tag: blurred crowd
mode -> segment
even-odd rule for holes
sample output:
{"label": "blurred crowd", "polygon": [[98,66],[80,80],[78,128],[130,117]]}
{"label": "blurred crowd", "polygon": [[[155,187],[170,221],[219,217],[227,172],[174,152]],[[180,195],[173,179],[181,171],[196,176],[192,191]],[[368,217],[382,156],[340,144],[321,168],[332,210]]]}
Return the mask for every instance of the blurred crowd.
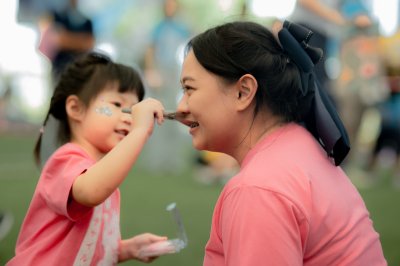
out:
{"label": "blurred crowd", "polygon": [[[102,51],[120,61],[139,67],[147,84],[147,96],[159,99],[170,110],[174,110],[182,92],[179,77],[184,54],[183,49],[188,40],[204,29],[193,21],[187,1],[171,0],[150,1],[153,17],[144,19],[143,26],[132,28],[131,39],[121,35],[99,34],[99,24],[105,25],[102,15],[94,16],[84,11],[78,0],[69,0],[58,6],[41,2],[42,8],[39,16],[34,16],[29,23],[0,24],[0,34],[5,37],[0,45],[0,134],[38,132],[54,86],[66,65],[80,55],[93,49]],[[285,18],[301,24],[313,30],[314,34],[311,44],[324,49],[324,59],[320,62],[316,71],[319,81],[330,96],[347,130],[352,150],[342,166],[356,186],[370,187],[386,180],[396,188],[400,187],[400,27],[391,34],[382,34],[380,22],[373,14],[370,1],[356,0],[297,0],[293,6],[293,12]],[[228,155],[207,151],[195,152],[191,147],[190,137],[183,125],[173,122],[164,124],[162,129],[154,131],[152,139],[143,151],[142,167],[149,171],[160,172],[171,175],[179,174],[188,169],[192,170],[194,179],[204,185],[224,184],[238,172],[239,166],[235,160]],[[0,17],[16,22],[26,13],[26,1],[16,2],[9,11],[4,0],[0,5]],[[257,19],[249,7],[250,1],[239,1],[238,8],[226,17],[230,20]],[[5,210],[0,210],[0,240],[4,238],[12,226],[13,216]],[[278,28],[283,18],[270,17],[261,19],[267,27]],[[114,14],[120,15],[129,1],[121,1],[119,11],[109,9]],[[130,30],[131,24],[122,22],[123,33]],[[129,49],[120,49],[129,42]],[[86,5],[86,11],[95,6]],[[144,4],[138,0],[137,5]],[[119,20],[114,16],[113,21]]]}
{"label": "blurred crowd", "polygon": [[[400,30],[385,36],[380,30],[379,20],[372,14],[371,1],[355,0],[320,1],[314,0],[297,0],[292,13],[286,18],[305,25],[315,32],[315,45],[324,49],[325,56],[317,71],[320,82],[325,87],[346,127],[352,149],[343,166],[358,185],[367,185],[377,183],[382,171],[391,176],[394,185],[400,186],[400,49]],[[108,35],[99,36],[98,26],[106,23],[98,16],[91,16],[82,11],[78,1],[70,0],[60,7],[44,8],[32,25],[38,34],[37,40],[28,43],[36,56],[30,69],[20,72],[8,70],[10,65],[26,65],[27,56],[20,58],[15,56],[7,62],[4,54],[15,44],[21,50],[20,55],[24,55],[20,41],[10,36],[7,46],[0,46],[0,132],[38,130],[42,116],[48,105],[50,92],[63,68],[78,55],[93,49],[100,49],[119,60],[140,67],[148,86],[147,95],[161,100],[169,109],[174,110],[181,93],[179,78],[184,44],[203,28],[190,19],[194,8],[188,9],[189,1],[161,0],[152,2],[154,18],[147,18],[142,28],[143,32],[133,35],[138,40],[137,48],[133,43],[129,50],[136,58],[125,56],[127,52],[118,51],[118,46],[112,47],[103,44]],[[190,138],[184,128],[176,123],[166,123],[162,130],[156,130],[152,140],[144,151],[143,160],[150,163],[142,164],[150,171],[163,171],[174,175],[187,169],[187,157],[195,167],[195,179],[206,184],[224,183],[237,172],[238,166],[230,157],[210,152],[195,153],[191,148]],[[239,1],[238,8],[226,17],[230,19],[256,19],[249,6],[251,1]],[[261,19],[267,27],[276,27],[276,17]],[[118,36],[125,45],[123,34],[109,37],[109,44]],[[30,105],[21,103],[21,99],[38,100]],[[124,30],[130,29],[128,24],[121,23]],[[86,11],[95,5],[86,4]],[[19,13],[17,4],[13,14]],[[165,156],[172,151],[174,156]],[[121,1],[121,5],[126,5],[127,1]],[[0,32],[5,30],[0,24]]]}

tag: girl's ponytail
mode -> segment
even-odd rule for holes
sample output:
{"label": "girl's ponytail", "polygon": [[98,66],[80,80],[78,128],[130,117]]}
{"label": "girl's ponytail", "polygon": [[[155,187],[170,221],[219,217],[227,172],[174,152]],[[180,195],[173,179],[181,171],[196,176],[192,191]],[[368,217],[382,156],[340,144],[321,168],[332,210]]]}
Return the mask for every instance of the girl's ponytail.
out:
{"label": "girl's ponytail", "polygon": [[47,122],[48,121],[50,116],[50,112],[48,112],[42,126],[39,131],[39,135],[34,148],[34,158],[36,165],[40,167],[42,162],[41,161],[41,148],[43,140],[44,130],[45,127]]}

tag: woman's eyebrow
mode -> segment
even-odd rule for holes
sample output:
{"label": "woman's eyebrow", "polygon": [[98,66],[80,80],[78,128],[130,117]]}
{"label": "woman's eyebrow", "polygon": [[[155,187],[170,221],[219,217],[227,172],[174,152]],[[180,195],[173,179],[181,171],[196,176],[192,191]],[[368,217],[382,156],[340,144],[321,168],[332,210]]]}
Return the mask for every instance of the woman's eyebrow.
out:
{"label": "woman's eyebrow", "polygon": [[183,77],[181,81],[182,84],[186,82],[187,81],[194,81],[194,78],[190,77]]}

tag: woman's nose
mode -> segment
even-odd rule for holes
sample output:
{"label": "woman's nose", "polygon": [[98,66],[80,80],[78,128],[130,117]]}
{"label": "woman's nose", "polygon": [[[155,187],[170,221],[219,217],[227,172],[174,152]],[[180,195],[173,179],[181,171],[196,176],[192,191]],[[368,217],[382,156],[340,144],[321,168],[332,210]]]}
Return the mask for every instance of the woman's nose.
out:
{"label": "woman's nose", "polygon": [[188,113],[189,111],[187,102],[187,98],[186,94],[184,94],[179,101],[177,106],[177,110],[175,110],[179,113]]}

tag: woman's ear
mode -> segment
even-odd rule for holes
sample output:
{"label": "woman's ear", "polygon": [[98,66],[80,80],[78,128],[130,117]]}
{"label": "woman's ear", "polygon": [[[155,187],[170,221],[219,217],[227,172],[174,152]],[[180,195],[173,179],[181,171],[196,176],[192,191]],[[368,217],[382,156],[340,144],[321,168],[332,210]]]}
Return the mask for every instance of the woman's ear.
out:
{"label": "woman's ear", "polygon": [[76,95],[71,95],[67,97],[66,102],[66,112],[69,118],[74,119],[72,120],[80,121],[83,117],[85,109],[84,105]]}
{"label": "woman's ear", "polygon": [[245,74],[237,81],[236,94],[237,92],[236,98],[237,96],[237,104],[238,110],[243,110],[250,106],[254,98],[258,88],[258,84],[256,79],[255,79],[253,75],[249,74]]}

